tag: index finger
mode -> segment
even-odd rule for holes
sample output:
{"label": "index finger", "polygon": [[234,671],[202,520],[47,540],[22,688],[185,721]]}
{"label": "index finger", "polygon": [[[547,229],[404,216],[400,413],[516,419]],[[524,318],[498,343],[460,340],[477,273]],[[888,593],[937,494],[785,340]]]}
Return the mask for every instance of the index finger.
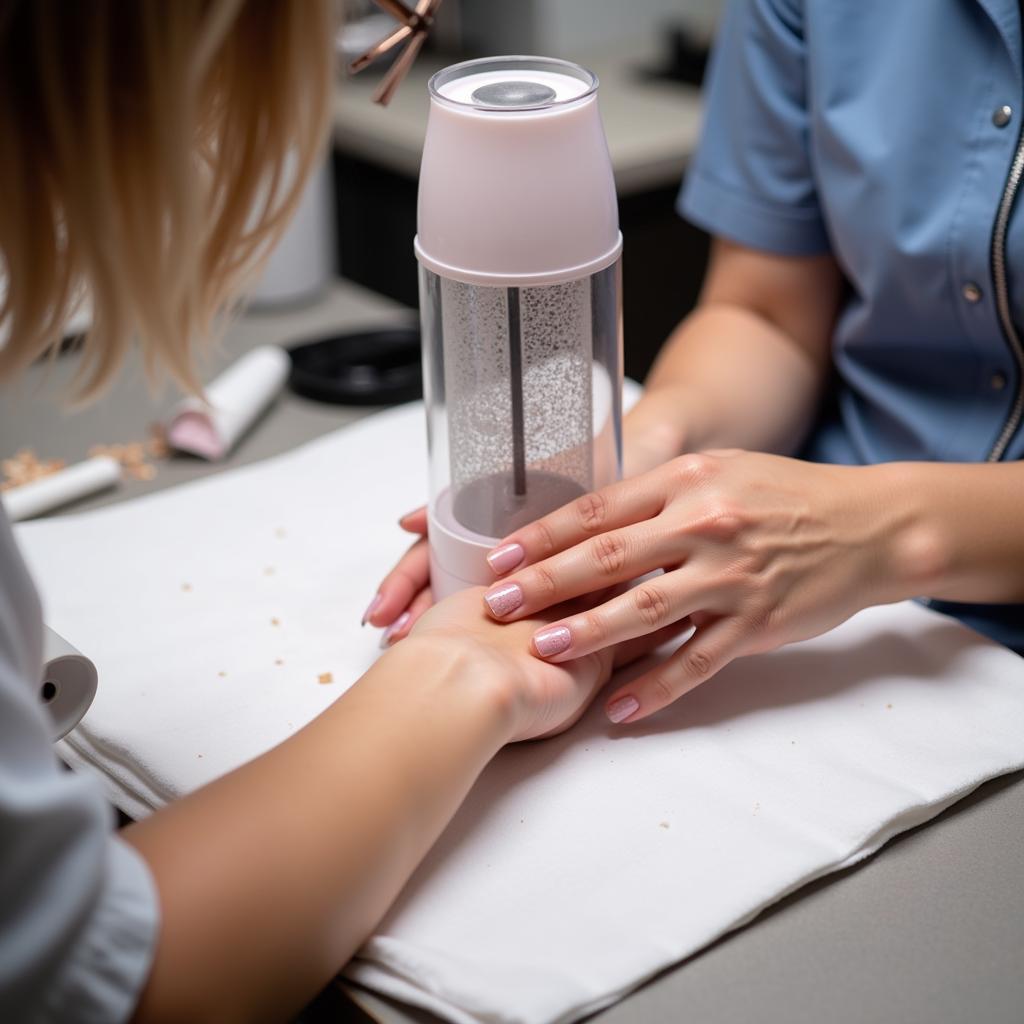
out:
{"label": "index finger", "polygon": [[511,534],[487,554],[487,560],[496,575],[500,576],[574,546],[594,535],[653,518],[663,510],[667,497],[666,488],[658,473],[652,472],[586,494]]}

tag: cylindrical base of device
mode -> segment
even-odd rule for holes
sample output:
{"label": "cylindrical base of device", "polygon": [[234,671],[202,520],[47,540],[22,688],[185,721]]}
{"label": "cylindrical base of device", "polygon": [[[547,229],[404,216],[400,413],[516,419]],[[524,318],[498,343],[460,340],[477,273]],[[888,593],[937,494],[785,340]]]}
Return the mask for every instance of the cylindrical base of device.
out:
{"label": "cylindrical base of device", "polygon": [[428,524],[430,551],[431,588],[435,601],[439,601],[465,588],[475,586],[487,586],[494,582],[495,576],[486,559],[487,553],[496,546],[498,539],[484,536],[468,530],[456,521],[452,512],[451,490],[445,490],[431,507],[428,514]]}
{"label": "cylindrical base of device", "polygon": [[526,487],[522,498],[515,494],[512,473],[496,474],[481,478],[463,487],[454,498],[451,488],[444,490],[429,511],[429,529],[431,564],[431,582],[434,598],[439,600],[468,586],[489,585],[494,581],[494,574],[486,560],[486,554],[499,543],[500,538],[477,532],[464,524],[471,523],[483,529],[497,523],[504,524],[507,531],[518,529],[542,515],[584,494],[584,489],[574,480],[541,470],[531,469],[526,472]]}

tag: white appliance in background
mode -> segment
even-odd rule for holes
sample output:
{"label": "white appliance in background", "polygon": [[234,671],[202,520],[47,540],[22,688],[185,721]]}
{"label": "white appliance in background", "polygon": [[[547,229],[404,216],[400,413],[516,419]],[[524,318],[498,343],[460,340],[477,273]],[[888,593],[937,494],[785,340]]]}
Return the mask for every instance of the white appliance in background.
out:
{"label": "white appliance in background", "polygon": [[500,3],[490,0],[457,0],[464,46],[483,52],[523,53],[528,54],[541,52],[581,59],[593,53],[613,50],[618,42],[655,37],[667,24],[683,24],[699,37],[710,37],[725,0],[516,0]]}
{"label": "white appliance in background", "polygon": [[[336,274],[336,232],[332,174],[329,153],[313,172],[293,219],[275,248],[262,274],[250,295],[250,308],[265,309],[303,304],[317,299]],[[92,311],[88,296],[84,296],[64,326],[64,336],[69,337],[86,332],[92,324]],[[6,276],[0,266],[0,303],[6,292]],[[6,343],[8,326],[0,323],[0,349]]]}
{"label": "white appliance in background", "polygon": [[329,154],[312,174],[294,217],[272,253],[261,277],[251,292],[249,307],[257,310],[298,305],[317,299],[336,274],[335,238],[336,234],[332,175]]}
{"label": "white appliance in background", "polygon": [[[65,337],[73,337],[86,332],[92,326],[92,309],[88,296],[83,295],[76,305],[72,313],[65,323],[63,332]],[[7,277],[1,265],[0,267],[0,305],[2,303],[7,291]],[[6,344],[9,334],[9,325],[6,321],[0,324],[0,349]]]}

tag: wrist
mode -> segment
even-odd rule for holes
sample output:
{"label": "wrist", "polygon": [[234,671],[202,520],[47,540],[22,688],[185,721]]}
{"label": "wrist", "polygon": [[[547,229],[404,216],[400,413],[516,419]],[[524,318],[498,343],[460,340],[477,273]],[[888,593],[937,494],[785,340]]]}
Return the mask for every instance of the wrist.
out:
{"label": "wrist", "polygon": [[880,536],[883,571],[879,574],[885,602],[924,596],[934,596],[941,590],[950,571],[951,544],[940,518],[933,514],[937,504],[931,496],[931,466],[917,463],[884,463],[861,470],[874,482],[867,490],[871,504],[882,527]]}
{"label": "wrist", "polygon": [[506,667],[485,647],[475,641],[430,635],[420,636],[412,634],[390,649],[359,682],[363,685],[381,685],[392,701],[397,687],[401,692],[401,700],[418,715],[425,708],[459,722],[460,727],[478,731],[483,739],[492,739],[495,751],[509,741],[519,730],[524,713],[519,696],[520,692]]}
{"label": "wrist", "polygon": [[625,417],[623,425],[624,445],[624,476],[628,477],[642,474],[665,463],[683,452],[687,443],[687,433],[679,395],[672,389],[662,388],[647,391]]}

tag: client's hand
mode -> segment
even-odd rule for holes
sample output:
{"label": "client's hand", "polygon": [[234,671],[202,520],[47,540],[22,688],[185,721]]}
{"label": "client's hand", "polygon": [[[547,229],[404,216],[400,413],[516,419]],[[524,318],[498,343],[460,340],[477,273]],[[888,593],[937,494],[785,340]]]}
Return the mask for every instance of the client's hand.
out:
{"label": "client's hand", "polygon": [[427,515],[425,506],[408,513],[399,520],[400,527],[407,532],[417,535],[417,539],[380,584],[363,617],[363,625],[369,624],[385,629],[381,645],[387,648],[408,634],[417,620],[433,603],[429,575],[429,552],[427,542]]}
{"label": "client's hand", "polygon": [[641,657],[679,634],[686,624],[676,624],[620,645],[605,648],[562,664],[545,663],[530,655],[528,645],[531,635],[558,615],[584,609],[580,602],[504,625],[496,623],[483,612],[482,587],[463,591],[426,610],[414,628],[409,643],[435,640],[458,656],[468,657],[479,670],[480,678],[500,678],[504,696],[513,706],[516,725],[511,741],[538,738],[565,730],[579,718],[614,669]]}

